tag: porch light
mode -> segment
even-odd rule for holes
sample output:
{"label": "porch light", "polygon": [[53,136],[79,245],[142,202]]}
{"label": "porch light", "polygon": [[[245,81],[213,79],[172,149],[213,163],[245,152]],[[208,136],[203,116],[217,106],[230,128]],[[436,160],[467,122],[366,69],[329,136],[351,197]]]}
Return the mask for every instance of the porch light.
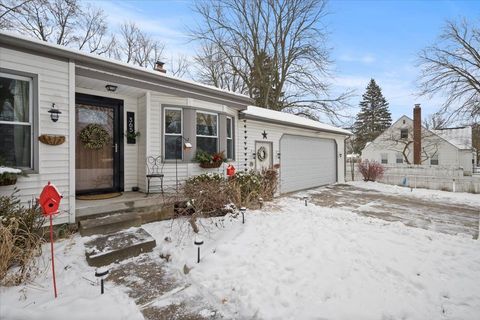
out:
{"label": "porch light", "polygon": [[52,103],[52,108],[47,112],[50,113],[51,120],[54,122],[57,122],[59,118],[59,115],[63,112],[59,111],[61,110],[55,109],[55,103]]}
{"label": "porch light", "polygon": [[107,84],[105,87],[107,91],[111,92],[115,92],[117,90],[118,86],[115,85]]}

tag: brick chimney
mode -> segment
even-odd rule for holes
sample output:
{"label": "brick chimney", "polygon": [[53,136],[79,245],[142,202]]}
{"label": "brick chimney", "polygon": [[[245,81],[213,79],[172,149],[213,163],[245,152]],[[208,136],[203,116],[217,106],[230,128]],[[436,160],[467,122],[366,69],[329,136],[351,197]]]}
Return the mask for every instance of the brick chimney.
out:
{"label": "brick chimney", "polygon": [[417,165],[421,164],[421,134],[422,130],[421,125],[421,109],[420,104],[415,104],[415,106],[413,110],[413,154],[414,160],[413,158],[413,163]]}
{"label": "brick chimney", "polygon": [[166,63],[159,61],[158,60],[155,64],[154,69],[155,70],[162,73],[166,73],[167,72],[165,68],[164,70],[164,64]]}

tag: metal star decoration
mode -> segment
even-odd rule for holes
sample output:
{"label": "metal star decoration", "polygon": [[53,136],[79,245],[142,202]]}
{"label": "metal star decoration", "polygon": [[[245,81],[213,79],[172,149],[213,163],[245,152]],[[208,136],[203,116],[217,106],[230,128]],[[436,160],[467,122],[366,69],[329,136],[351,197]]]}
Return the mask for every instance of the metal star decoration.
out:
{"label": "metal star decoration", "polygon": [[263,138],[263,139],[267,139],[267,134],[265,130],[264,130],[262,134]]}

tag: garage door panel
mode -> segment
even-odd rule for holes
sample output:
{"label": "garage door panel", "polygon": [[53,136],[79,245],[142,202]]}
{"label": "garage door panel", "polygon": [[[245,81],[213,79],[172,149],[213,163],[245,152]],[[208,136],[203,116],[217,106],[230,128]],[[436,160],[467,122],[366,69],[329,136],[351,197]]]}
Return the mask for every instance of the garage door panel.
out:
{"label": "garage door panel", "polygon": [[281,192],[285,193],[319,186],[334,183],[336,182],[336,146],[334,140],[308,137],[288,135],[284,135],[281,140],[280,144],[281,152]]}

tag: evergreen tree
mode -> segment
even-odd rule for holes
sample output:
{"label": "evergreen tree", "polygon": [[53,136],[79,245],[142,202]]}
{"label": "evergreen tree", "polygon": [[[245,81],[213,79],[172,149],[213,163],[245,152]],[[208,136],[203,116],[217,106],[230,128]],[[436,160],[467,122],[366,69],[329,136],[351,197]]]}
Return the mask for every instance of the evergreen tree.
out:
{"label": "evergreen tree", "polygon": [[371,79],[366,89],[366,91],[360,104],[361,109],[356,118],[354,126],[355,142],[354,151],[359,154],[366,144],[366,143],[372,141],[377,137],[385,130],[390,127],[392,122],[391,118],[391,114],[388,107],[388,103],[382,93],[380,88],[376,83],[374,79]]}
{"label": "evergreen tree", "polygon": [[254,57],[253,66],[250,75],[251,96],[254,98],[256,106],[269,109],[280,110],[282,109],[281,102],[276,101],[275,74],[274,67],[271,59],[265,51],[261,51]]}

